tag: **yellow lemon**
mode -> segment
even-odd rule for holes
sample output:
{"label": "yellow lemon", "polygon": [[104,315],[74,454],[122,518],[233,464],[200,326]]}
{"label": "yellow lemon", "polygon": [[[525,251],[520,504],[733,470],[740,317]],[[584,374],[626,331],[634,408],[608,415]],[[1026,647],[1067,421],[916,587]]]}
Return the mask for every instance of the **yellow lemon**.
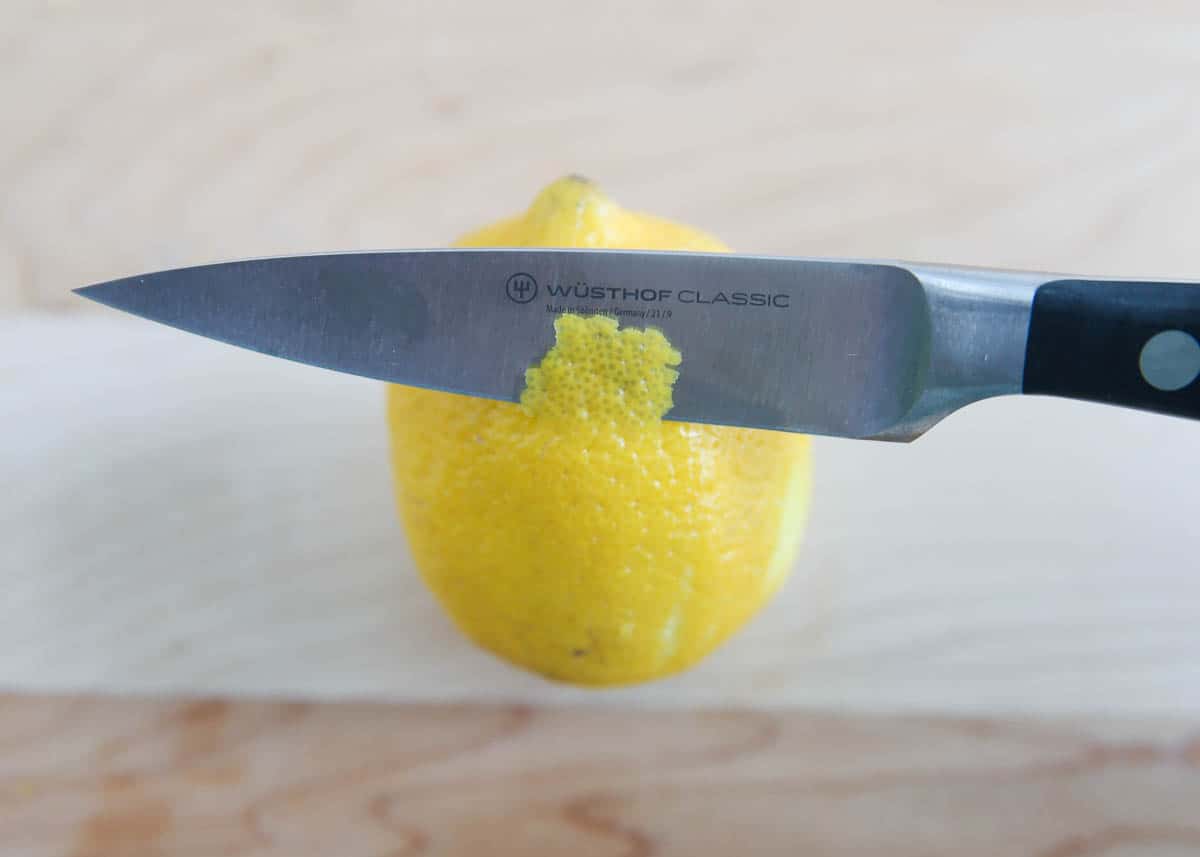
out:
{"label": "yellow lemon", "polygon": [[[649,680],[686,668],[705,656],[746,622],[782,584],[791,567],[807,513],[810,488],[809,440],[792,434],[664,421],[674,380],[688,363],[660,331],[620,327],[612,318],[565,315],[555,320],[556,344],[528,374],[520,405],[390,385],[388,409],[397,501],[413,555],[425,581],[461,630],[479,645],[514,664],[556,680],[587,685],[615,685]],[[476,231],[457,242],[462,246],[536,246],[725,251],[724,245],[699,231],[651,216],[624,210],[587,181],[571,176],[543,189],[525,213]]]}

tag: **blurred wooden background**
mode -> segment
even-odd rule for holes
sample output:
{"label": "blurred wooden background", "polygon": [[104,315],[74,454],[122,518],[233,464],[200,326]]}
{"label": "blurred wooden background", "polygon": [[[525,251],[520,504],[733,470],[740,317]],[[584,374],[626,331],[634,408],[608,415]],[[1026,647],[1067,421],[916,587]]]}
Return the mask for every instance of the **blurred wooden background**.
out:
{"label": "blurred wooden background", "polygon": [[[0,597],[0,841],[15,854],[474,853],[511,834],[514,853],[773,854],[1176,855],[1200,853],[1196,733],[1200,728],[1200,482],[1200,432],[1185,422],[1056,401],[1000,401],[969,408],[911,447],[818,440],[815,514],[794,582],[748,630],[693,673],[656,685],[600,695],[553,687],[505,668],[461,642],[417,582],[392,514],[378,385],[258,358],[80,304],[68,289],[123,274],[228,258],[321,250],[443,245],[460,232],[523,206],[540,185],[568,171],[589,174],[625,204],[699,224],[747,252],[902,258],[1101,274],[1200,278],[1200,13],[1193,2],[898,3],[613,3],[591,8],[528,0],[505,3],[274,2],[240,5],[9,1],[0,12]],[[245,701],[266,694],[305,703]]]}

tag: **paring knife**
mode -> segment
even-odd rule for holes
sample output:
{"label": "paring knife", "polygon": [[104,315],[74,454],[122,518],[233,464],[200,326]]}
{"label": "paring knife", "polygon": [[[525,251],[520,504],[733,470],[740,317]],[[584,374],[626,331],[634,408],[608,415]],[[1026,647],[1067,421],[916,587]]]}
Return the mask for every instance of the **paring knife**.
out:
{"label": "paring knife", "polygon": [[77,293],[126,312],[244,348],[320,367],[393,382],[503,400],[518,401],[526,371],[554,344],[553,319],[564,312],[611,315],[624,326],[658,327],[684,356],[668,419],[847,437],[908,441],[971,401],[1020,393],[1070,397],[1200,420],[1200,284],[1087,279],[936,265],[714,254],[602,250],[452,249],[325,254],[238,261],[145,274],[81,288]]}

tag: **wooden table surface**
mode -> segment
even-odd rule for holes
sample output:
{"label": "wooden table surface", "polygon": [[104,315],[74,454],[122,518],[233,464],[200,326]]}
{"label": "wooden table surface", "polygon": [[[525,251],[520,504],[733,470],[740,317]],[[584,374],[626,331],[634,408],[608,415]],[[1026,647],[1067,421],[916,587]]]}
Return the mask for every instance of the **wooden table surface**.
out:
{"label": "wooden table surface", "polygon": [[1175,725],[874,717],[776,711],[630,712],[537,709],[521,706],[393,706],[201,700],[166,702],[34,697],[0,703],[1,850],[21,857],[143,855],[519,855],[568,853],[581,856],[884,854],[906,857],[1019,854],[1034,857],[1178,856],[1200,854],[1200,731]]}
{"label": "wooden table surface", "polygon": [[1200,13],[1193,2],[1086,0],[806,4],[614,3],[588,10],[542,0],[499,3],[272,2],[244,5],[6,2],[0,37],[0,621],[0,851],[21,855],[394,854],[891,854],[1055,857],[1200,854],[1200,526],[1200,432],[1184,422],[1066,402],[1002,400],[969,408],[911,447],[818,440],[814,517],[793,582],[754,624],[698,670],[664,683],[600,695],[551,686],[498,665],[460,640],[417,582],[391,510],[379,386],[257,357],[79,305],[69,288],[123,274],[226,258],[333,249],[432,246],[525,204],[537,187],[565,172],[588,173],[625,204],[699,224],[748,252],[900,258],[1114,275],[1200,278]]}

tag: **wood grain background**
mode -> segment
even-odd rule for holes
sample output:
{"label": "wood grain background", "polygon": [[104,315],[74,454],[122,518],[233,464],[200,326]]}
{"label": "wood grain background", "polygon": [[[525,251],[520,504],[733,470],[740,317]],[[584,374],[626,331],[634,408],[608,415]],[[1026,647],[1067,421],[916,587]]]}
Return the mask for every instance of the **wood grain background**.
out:
{"label": "wood grain background", "polygon": [[696,671],[665,683],[598,696],[551,686],[509,670],[463,644],[417,582],[391,511],[378,386],[248,355],[81,305],[68,289],[122,274],[235,257],[339,249],[440,246],[465,229],[521,207],[541,184],[569,171],[590,174],[625,204],[701,224],[746,252],[903,258],[1099,274],[1200,278],[1200,12],[1192,0],[1007,2],[641,3],[270,2],[233,5],[9,0],[0,6],[0,547],[0,786],[0,851],[36,855],[527,853],[636,854],[1024,855],[1054,857],[1200,854],[1196,736],[1200,715],[1199,432],[1184,422],[1052,401],[994,401],[966,410],[911,447],[818,441],[815,516],[794,582],[748,630]]}
{"label": "wood grain background", "polygon": [[508,855],[563,854],[591,856],[865,854],[930,857],[986,854],[1043,857],[1179,856],[1200,853],[1200,741],[1196,732],[1165,724],[1071,723],[860,717],[753,711],[675,713],[538,710],[525,707],[325,705],[197,700],[170,703],[33,697],[0,705],[4,741],[0,767],[0,848],[25,857],[124,855]]}

